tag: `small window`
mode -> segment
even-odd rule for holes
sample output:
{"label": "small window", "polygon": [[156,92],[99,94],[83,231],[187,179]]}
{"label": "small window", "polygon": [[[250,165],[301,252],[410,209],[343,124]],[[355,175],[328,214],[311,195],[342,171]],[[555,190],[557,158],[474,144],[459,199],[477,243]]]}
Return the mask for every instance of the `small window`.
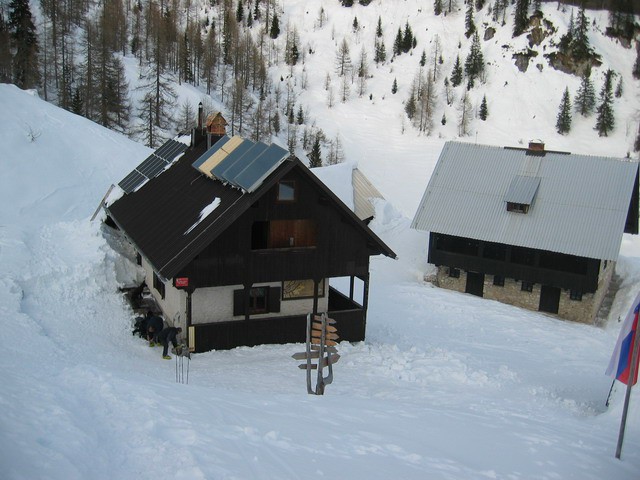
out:
{"label": "small window", "polygon": [[277,198],[278,202],[293,202],[296,200],[296,196],[295,181],[280,181],[278,184],[278,194]]}
{"label": "small window", "polygon": [[524,204],[511,202],[507,202],[507,211],[511,212],[527,214],[530,206],[526,204]]}
{"label": "small window", "polygon": [[582,292],[579,290],[570,289],[570,299],[576,301],[581,301],[582,299]]}
{"label": "small window", "polygon": [[457,268],[449,267],[449,271],[448,273],[449,277],[454,278],[459,278],[460,276],[460,270]]}
{"label": "small window", "polygon": [[533,290],[533,283],[531,282],[526,281],[522,281],[521,287],[521,291],[530,292],[534,291]]}
{"label": "small window", "polygon": [[504,276],[500,275],[494,275],[493,280],[493,285],[495,286],[499,286],[503,287],[504,285]]}
{"label": "small window", "polygon": [[[280,312],[280,303],[281,287],[258,286],[259,287],[252,287],[249,291],[249,315]],[[233,290],[233,316],[245,315],[245,289]]]}
{"label": "small window", "polygon": [[136,264],[140,266],[142,265],[142,257],[140,253],[138,251],[136,254]]}
{"label": "small window", "polygon": [[267,313],[267,297],[268,287],[255,287],[251,288],[249,298],[249,306],[251,314],[263,313]]}
{"label": "small window", "polygon": [[165,285],[158,275],[154,272],[153,277],[153,287],[157,290],[163,300],[165,297]]}

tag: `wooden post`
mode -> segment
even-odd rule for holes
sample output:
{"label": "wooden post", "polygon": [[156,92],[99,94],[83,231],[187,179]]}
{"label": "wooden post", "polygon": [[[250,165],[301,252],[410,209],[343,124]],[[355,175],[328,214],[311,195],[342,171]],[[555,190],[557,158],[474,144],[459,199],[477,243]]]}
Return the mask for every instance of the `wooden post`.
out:
{"label": "wooden post", "polygon": [[635,377],[637,368],[638,352],[638,348],[640,335],[638,335],[637,326],[634,335],[634,340],[632,350],[632,356],[630,369],[630,373],[628,379],[623,410],[619,434],[618,442],[615,455],[617,459],[620,459],[626,424],[626,420],[631,391]]}

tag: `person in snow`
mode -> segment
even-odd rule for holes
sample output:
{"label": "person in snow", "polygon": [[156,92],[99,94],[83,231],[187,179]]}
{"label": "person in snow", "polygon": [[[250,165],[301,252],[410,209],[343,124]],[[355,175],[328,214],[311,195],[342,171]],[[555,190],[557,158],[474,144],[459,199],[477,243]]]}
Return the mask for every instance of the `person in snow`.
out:
{"label": "person in snow", "polygon": [[169,327],[164,329],[156,336],[158,343],[162,343],[163,347],[163,359],[171,359],[171,356],[168,355],[168,346],[170,342],[175,349],[178,346],[176,336],[183,330],[179,327]]}
{"label": "person in snow", "polygon": [[152,347],[157,343],[158,343],[157,339],[158,335],[162,331],[164,327],[164,323],[163,319],[159,316],[152,315],[151,312],[148,312],[147,325],[147,338],[149,342],[149,346]]}

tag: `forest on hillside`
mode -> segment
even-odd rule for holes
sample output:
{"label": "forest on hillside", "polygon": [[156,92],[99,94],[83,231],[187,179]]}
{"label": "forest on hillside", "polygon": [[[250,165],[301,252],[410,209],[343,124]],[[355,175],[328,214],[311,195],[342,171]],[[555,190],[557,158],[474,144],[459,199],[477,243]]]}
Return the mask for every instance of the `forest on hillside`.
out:
{"label": "forest on hillside", "polygon": [[[258,142],[284,132],[291,152],[299,145],[310,153],[311,167],[319,164],[319,145],[328,146],[327,164],[340,161],[340,141],[327,139],[296,100],[296,89],[290,82],[273,82],[268,73],[270,66],[285,64],[291,67],[304,62],[307,52],[301,43],[298,26],[283,22],[282,4],[276,0],[38,0],[0,1],[0,82],[14,83],[21,88],[36,88],[43,99],[156,148],[168,138],[191,127],[198,107],[188,102],[178,103],[175,84],[192,84],[221,103],[232,133],[242,134]],[[485,61],[473,14],[486,8],[501,27],[512,29],[514,38],[523,34],[541,16],[541,0],[430,0],[433,15],[446,15],[455,9],[464,10],[465,36],[472,41],[468,57],[457,58],[453,69],[443,80],[448,103],[449,88],[462,84],[469,90],[482,79]],[[599,101],[589,76],[590,66],[596,57],[588,42],[589,23],[583,3],[558,46],[565,66],[584,81],[572,105],[569,96],[560,103],[556,128],[560,134],[570,131],[570,113],[578,101],[581,114],[597,110],[599,135],[606,135],[613,122],[610,102],[622,85],[615,83],[615,71],[607,75]],[[417,48],[417,43],[409,22],[395,34],[393,45],[385,45],[382,35],[384,18],[378,18],[375,41],[368,52],[363,48],[356,58],[345,38],[338,46],[335,56],[335,74],[340,80],[336,101],[343,100],[352,89],[360,96],[366,94],[366,80],[370,76],[369,57],[378,65]],[[432,69],[417,78],[404,102],[407,117],[420,132],[428,133],[433,122],[434,84],[441,59],[436,46]],[[607,34],[637,48],[634,76],[640,79],[640,44],[635,38],[639,30],[632,0],[597,0],[598,8],[610,8]],[[125,70],[124,58],[136,58],[140,80],[132,92]],[[327,18],[321,5],[314,5],[315,23],[321,27]],[[347,9],[355,3],[351,0],[335,1]],[[554,0],[559,7],[577,2]],[[466,135],[464,114],[459,132]],[[486,120],[486,101],[479,117]],[[213,110],[203,95],[205,111]],[[428,63],[423,49],[420,65]],[[354,33],[360,27],[354,17]],[[359,0],[363,6],[371,1]]]}

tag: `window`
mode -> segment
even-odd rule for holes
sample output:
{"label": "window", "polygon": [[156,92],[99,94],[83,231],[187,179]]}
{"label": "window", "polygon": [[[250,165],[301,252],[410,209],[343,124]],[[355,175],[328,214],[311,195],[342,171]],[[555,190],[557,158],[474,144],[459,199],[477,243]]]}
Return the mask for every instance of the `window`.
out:
{"label": "window", "polygon": [[504,276],[498,275],[494,275],[493,280],[493,285],[503,287],[504,285]]}
{"label": "window", "polygon": [[282,180],[278,184],[277,202],[293,202],[296,200],[296,196],[295,181],[286,181]]}
{"label": "window", "polygon": [[140,266],[142,265],[142,257],[140,253],[138,251],[136,254],[136,264]]}
{"label": "window", "polygon": [[531,282],[526,281],[522,281],[521,287],[521,291],[530,292],[534,291],[533,290],[533,283]]}
{"label": "window", "polygon": [[[314,281],[309,279],[310,280],[298,280],[282,281],[282,299],[287,300],[309,298],[314,298],[314,288],[315,284]],[[319,297],[324,297],[325,293],[324,283],[325,283],[323,278],[319,283],[318,290]]]}
{"label": "window", "polygon": [[256,221],[252,226],[251,241],[252,249],[289,248],[312,247],[316,246],[316,225],[314,221],[305,219],[300,219],[296,220],[273,220],[269,222],[265,221]]}
{"label": "window", "polygon": [[570,299],[576,301],[581,301],[582,299],[582,292],[579,290],[570,289]]}
{"label": "window", "polygon": [[525,214],[528,213],[529,207],[529,205],[525,204],[511,202],[507,202],[507,211],[512,212]]}
{"label": "window", "polygon": [[[257,314],[261,314],[275,312],[280,312],[280,302],[281,288],[277,287],[264,286],[250,287],[248,302],[250,315]],[[245,315],[245,289],[239,289],[233,291],[233,316]]]}
{"label": "window", "polygon": [[165,297],[165,285],[158,275],[154,272],[153,277],[153,286],[159,293],[162,299],[166,298]]}
{"label": "window", "polygon": [[449,267],[448,275],[452,278],[459,278],[460,276],[460,270],[457,268]]}

